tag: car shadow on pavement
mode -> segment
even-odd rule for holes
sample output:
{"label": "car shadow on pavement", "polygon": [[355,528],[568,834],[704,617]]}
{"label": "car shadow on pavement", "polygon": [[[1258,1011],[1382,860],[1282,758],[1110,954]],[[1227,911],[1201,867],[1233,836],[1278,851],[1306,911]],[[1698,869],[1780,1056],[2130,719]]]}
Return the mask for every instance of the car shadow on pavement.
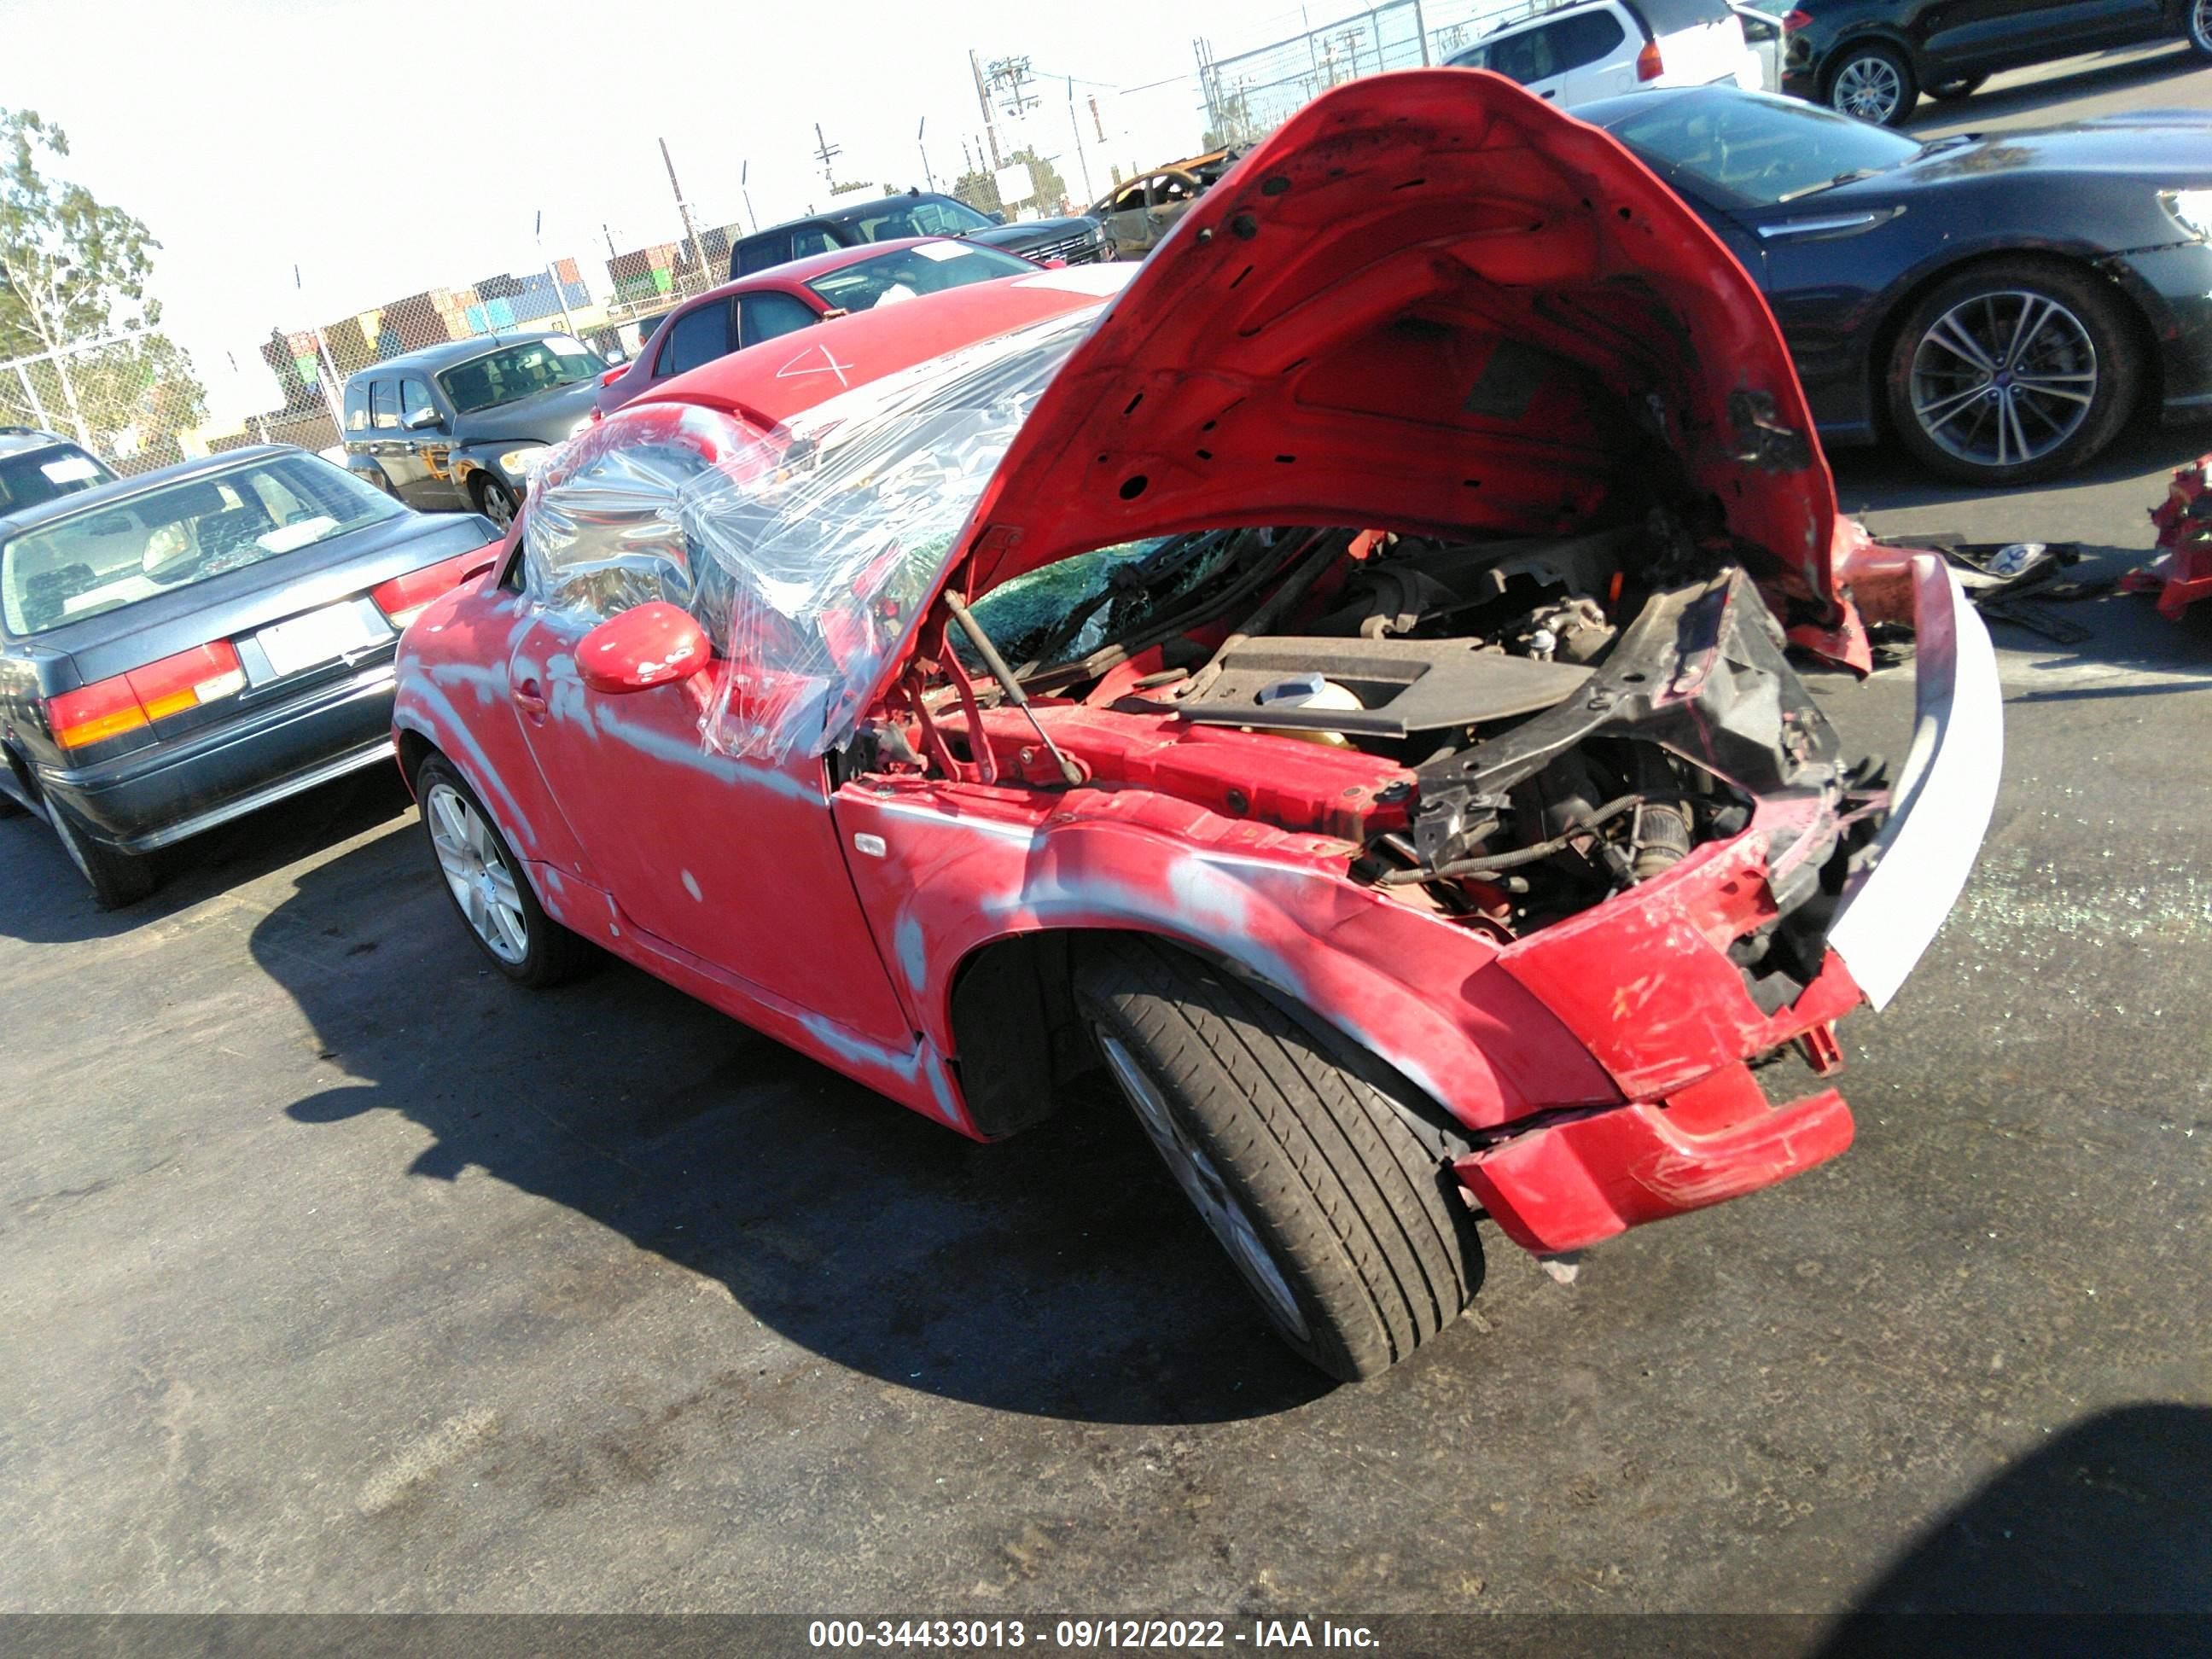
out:
{"label": "car shadow on pavement", "polygon": [[252,934],[253,956],[311,1018],[326,1060],[359,1080],[301,1098],[288,1109],[296,1123],[325,1127],[396,1112],[428,1133],[432,1146],[386,1178],[453,1180],[469,1166],[576,1212],[731,1291],[730,1316],[749,1331],[752,1317],[822,1358],[900,1386],[995,1407],[1079,1420],[1174,1423],[1262,1416],[1310,1401],[1332,1385],[1282,1348],[1117,1100],[1085,1097],[1037,1128],[996,1146],[976,1146],[619,963],[551,994],[523,992],[490,970],[461,929],[410,824],[310,869]]}
{"label": "car shadow on pavement", "polygon": [[[2128,1405],[2085,1418],[2004,1470],[1931,1527],[1856,1602],[1817,1650],[1823,1659],[1863,1653],[2202,1651],[2203,1615],[2212,1612],[2212,1531],[2203,1522],[2212,1505],[2212,1407],[2161,1402]],[[2169,1644],[2099,1625],[2069,1626],[2057,1615],[2185,1615]],[[1903,1614],[1972,1616],[1975,1624],[1958,1626]]]}
{"label": "car shadow on pavement", "polygon": [[2105,451],[2087,465],[2047,484],[2023,486],[2013,492],[1938,477],[1893,442],[1827,451],[1841,512],[1854,517],[1955,504],[1960,507],[2002,507],[2008,493],[2020,496],[2022,521],[2017,532],[2024,538],[2034,535],[2035,497],[2039,491],[2118,484],[2154,471],[2160,476],[2140,503],[2145,514],[2164,496],[2167,473],[2212,450],[2212,420],[2169,427],[2151,414],[2138,413]]}
{"label": "car shadow on pavement", "polygon": [[[2092,61],[2076,72],[2061,76],[2044,76],[2023,84],[1984,91],[1959,101],[1927,100],[1904,127],[1916,137],[1922,129],[1962,127],[1972,130],[1977,123],[2166,81],[2179,81],[2207,67],[2185,43],[2178,41],[2172,47],[2141,57],[2142,46],[2118,48],[2122,61]],[[2069,119],[2064,112],[2053,109],[2053,123]]]}
{"label": "car shadow on pavement", "polygon": [[9,872],[11,902],[0,907],[0,934],[34,944],[69,943],[118,937],[168,918],[337,842],[368,831],[410,808],[410,799],[395,766],[365,770],[268,807],[151,855],[161,884],[149,898],[123,909],[105,913],[96,907],[88,885],[43,819],[28,812],[0,823],[0,862]]}

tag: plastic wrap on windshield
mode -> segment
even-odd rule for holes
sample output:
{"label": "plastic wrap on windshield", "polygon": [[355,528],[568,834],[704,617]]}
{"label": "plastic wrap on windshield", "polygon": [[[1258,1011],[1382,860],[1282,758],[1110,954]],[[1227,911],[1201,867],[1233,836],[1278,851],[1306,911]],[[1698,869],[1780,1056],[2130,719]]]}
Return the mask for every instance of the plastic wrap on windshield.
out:
{"label": "plastic wrap on windshield", "polygon": [[[726,660],[702,732],[709,748],[778,763],[793,753],[822,754],[849,739],[870,692],[921,618],[972,511],[1036,400],[1097,316],[1086,308],[842,392],[768,432],[714,410],[678,405],[643,405],[620,411],[562,447],[534,483],[525,530],[534,599],[547,608],[604,616],[646,599],[667,599],[691,611]],[[836,372],[833,353],[809,345],[821,372]]]}

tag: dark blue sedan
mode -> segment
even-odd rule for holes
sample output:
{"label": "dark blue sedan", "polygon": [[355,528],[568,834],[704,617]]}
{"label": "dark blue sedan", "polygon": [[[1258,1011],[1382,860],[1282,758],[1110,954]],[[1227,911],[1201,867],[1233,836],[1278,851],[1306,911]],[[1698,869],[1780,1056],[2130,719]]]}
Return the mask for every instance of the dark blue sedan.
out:
{"label": "dark blue sedan", "polygon": [[1723,88],[1650,91],[1583,106],[1575,114],[1608,130],[1679,192],[1759,283],[1782,330],[1825,442],[1838,446],[1893,435],[1929,469],[1984,487],[2039,481],[2087,463],[2144,404],[2171,422],[2212,419],[2212,117],[2201,111],[2144,111],[2046,129],[1963,135],[1926,142],[1804,103]]}
{"label": "dark blue sedan", "polygon": [[148,854],[270,803],[390,757],[393,653],[401,630],[424,605],[492,562],[498,532],[483,518],[420,515],[316,456],[285,446],[249,449],[87,489],[0,517],[0,811],[30,810],[46,817],[106,908],[142,899],[155,885]]}

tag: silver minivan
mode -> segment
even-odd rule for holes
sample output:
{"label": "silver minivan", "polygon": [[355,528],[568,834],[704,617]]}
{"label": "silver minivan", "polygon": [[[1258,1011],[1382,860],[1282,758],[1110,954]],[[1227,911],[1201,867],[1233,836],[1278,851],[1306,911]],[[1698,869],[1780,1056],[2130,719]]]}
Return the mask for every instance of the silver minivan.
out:
{"label": "silver minivan", "polygon": [[1747,39],[1744,21],[1725,0],[1584,0],[1501,25],[1476,44],[1446,60],[1452,65],[1492,70],[1565,108],[1648,87],[1686,87],[1731,82],[1747,90],[1760,90],[1767,77]]}

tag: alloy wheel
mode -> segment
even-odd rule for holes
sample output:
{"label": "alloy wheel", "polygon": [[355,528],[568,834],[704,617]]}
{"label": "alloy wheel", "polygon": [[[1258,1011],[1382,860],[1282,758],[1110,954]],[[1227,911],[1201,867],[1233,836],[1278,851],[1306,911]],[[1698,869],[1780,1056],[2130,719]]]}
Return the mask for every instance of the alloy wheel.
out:
{"label": "alloy wheel", "polygon": [[1946,312],[1925,331],[1915,350],[1910,371],[1910,397],[1914,416],[1929,440],[1956,459],[1978,466],[2008,469],[2041,459],[2073,437],[2087,419],[2099,387],[2098,355],[2088,330],[2075,313],[2045,294],[2008,289],[1970,297]]}
{"label": "alloy wheel", "polygon": [[1850,60],[1837,75],[1830,97],[1833,107],[1858,118],[1879,124],[1889,121],[1903,98],[1903,81],[1895,65],[1884,58],[1869,55]]}
{"label": "alloy wheel", "polygon": [[495,482],[487,481],[477,491],[482,513],[503,532],[512,525],[514,511],[513,501],[505,489]]}
{"label": "alloy wheel", "polygon": [[1302,1341],[1311,1339],[1308,1325],[1290,1286],[1255,1226],[1207,1156],[1181,1125],[1156,1085],[1119,1039],[1107,1030],[1096,1032],[1102,1052],[1143,1126],[1182,1189],[1279,1323]]}
{"label": "alloy wheel", "polygon": [[519,965],[528,956],[530,945],[529,925],[514,872],[510,869],[488,826],[469,800],[447,783],[436,783],[424,795],[423,809],[440,866],[461,911],[482,942],[501,962]]}
{"label": "alloy wheel", "polygon": [[2196,0],[2189,13],[2188,29],[2191,40],[2200,52],[2212,55],[2212,0]]}

